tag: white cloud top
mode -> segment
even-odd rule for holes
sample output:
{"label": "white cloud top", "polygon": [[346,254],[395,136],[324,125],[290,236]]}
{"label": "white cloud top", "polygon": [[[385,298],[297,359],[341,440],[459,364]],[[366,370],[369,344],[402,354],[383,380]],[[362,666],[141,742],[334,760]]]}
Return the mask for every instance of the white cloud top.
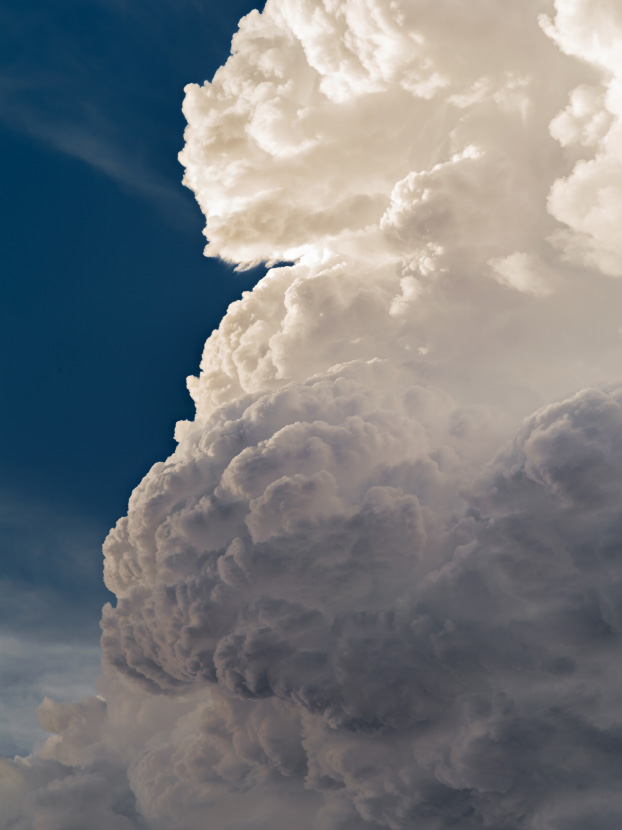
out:
{"label": "white cloud top", "polygon": [[230,309],[207,343],[199,377],[189,380],[197,418],[178,425],[176,453],[149,471],[105,545],[105,579],[119,601],[104,609],[102,696],[71,705],[44,702],[39,719],[54,735],[36,755],[2,764],[2,830],[170,830],[365,830],[578,830],[622,823],[620,715],[622,392],[619,384],[622,277],[621,217],[622,15],[617,4],[572,0],[512,2],[433,0],[269,0],[264,10],[242,19],[231,57],[209,84],[187,89],[186,179],[206,216],[207,253],[246,266],[259,261],[283,262]]}

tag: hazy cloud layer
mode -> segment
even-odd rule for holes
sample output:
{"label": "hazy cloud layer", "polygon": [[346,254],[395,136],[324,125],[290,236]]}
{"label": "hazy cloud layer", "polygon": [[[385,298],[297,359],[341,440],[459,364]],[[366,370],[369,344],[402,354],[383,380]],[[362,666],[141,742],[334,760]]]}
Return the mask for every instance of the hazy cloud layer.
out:
{"label": "hazy cloud layer", "polygon": [[[49,695],[62,700],[77,699],[94,690],[101,657],[97,642],[97,622],[93,618],[93,604],[105,601],[105,594],[97,584],[102,529],[90,521],[78,517],[59,502],[51,508],[23,495],[10,494],[7,485],[0,489],[0,548],[3,558],[3,571],[0,580],[0,673],[2,688],[0,704],[0,755],[29,752],[36,741],[42,742],[46,736],[37,723],[35,711],[43,696]],[[96,590],[88,592],[88,584],[96,585]]]}
{"label": "hazy cloud layer", "polygon": [[65,830],[84,826],[106,829],[331,830],[572,830],[617,826],[622,819],[621,599],[622,387],[614,378],[620,359],[621,254],[616,221],[622,202],[619,148],[622,19],[616,5],[563,0],[508,4],[428,0],[324,2],[272,1],[243,20],[230,57],[211,84],[187,89],[186,179],[206,214],[210,254],[244,265],[263,259],[295,263],[274,269],[230,310],[206,345],[200,376],[189,381],[197,418],[178,425],[176,453],[149,471],[105,545],[105,579],[118,601],[103,611],[104,670],[99,695],[75,704],[43,703],[39,720],[53,735],[37,755],[3,763],[3,830]]}

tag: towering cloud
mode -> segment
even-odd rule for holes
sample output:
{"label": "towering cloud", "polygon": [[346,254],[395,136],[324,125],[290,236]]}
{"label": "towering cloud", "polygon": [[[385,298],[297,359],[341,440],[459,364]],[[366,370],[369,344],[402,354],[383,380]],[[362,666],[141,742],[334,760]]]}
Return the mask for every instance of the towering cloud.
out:
{"label": "towering cloud", "polygon": [[149,471],[105,545],[105,578],[118,603],[104,608],[101,695],[75,704],[43,703],[39,719],[53,735],[38,755],[3,763],[1,830],[200,830],[485,830],[580,830],[616,827],[622,822],[622,684],[619,641],[622,630],[622,384],[616,382],[621,352],[622,248],[617,230],[622,209],[622,15],[615,1],[383,0],[269,0],[264,10],[242,19],[229,60],[204,87],[187,87],[186,179],[206,216],[207,253],[244,266],[266,260],[275,266],[253,291],[234,304],[206,345],[199,377],[189,379],[197,417],[178,425],[176,453]]}

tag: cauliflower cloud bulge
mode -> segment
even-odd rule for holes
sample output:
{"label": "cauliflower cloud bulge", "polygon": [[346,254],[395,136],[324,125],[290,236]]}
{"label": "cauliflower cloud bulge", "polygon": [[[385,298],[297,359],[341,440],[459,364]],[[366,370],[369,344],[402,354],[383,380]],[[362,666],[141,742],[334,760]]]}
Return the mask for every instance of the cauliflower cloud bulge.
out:
{"label": "cauliflower cloud bulge", "polygon": [[622,9],[615,0],[473,0],[271,0],[242,20],[229,59],[209,84],[187,87],[185,177],[206,216],[207,252],[243,267],[265,260],[276,267],[229,311],[205,347],[200,376],[189,380],[197,417],[178,425],[176,453],[149,471],[105,545],[105,578],[118,603],[104,608],[102,694],[75,704],[43,702],[39,720],[53,735],[36,755],[1,762],[1,830],[292,830],[581,830],[617,827],[622,821],[622,684],[620,654],[622,623],[622,351]]}

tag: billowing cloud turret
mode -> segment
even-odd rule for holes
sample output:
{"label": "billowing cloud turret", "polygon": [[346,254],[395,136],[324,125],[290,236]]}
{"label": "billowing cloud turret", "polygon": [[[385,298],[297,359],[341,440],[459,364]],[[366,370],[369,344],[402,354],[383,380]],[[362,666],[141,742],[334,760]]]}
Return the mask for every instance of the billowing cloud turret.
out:
{"label": "billowing cloud turret", "polygon": [[2,763],[0,830],[63,830],[84,824],[95,830],[457,830],[579,830],[616,827],[622,822],[620,633],[622,629],[622,387],[617,379],[622,355],[621,138],[622,16],[615,2],[453,0],[268,0],[265,10],[242,19],[229,60],[209,83],[186,89],[185,178],[206,217],[207,253],[244,266],[267,260],[275,267],[232,307],[207,343],[198,377],[189,380],[197,417],[178,425],[176,453],[149,470],[105,544],[105,580],[118,602],[104,608],[101,696],[70,705],[44,701],[39,718],[53,736],[36,756]]}

